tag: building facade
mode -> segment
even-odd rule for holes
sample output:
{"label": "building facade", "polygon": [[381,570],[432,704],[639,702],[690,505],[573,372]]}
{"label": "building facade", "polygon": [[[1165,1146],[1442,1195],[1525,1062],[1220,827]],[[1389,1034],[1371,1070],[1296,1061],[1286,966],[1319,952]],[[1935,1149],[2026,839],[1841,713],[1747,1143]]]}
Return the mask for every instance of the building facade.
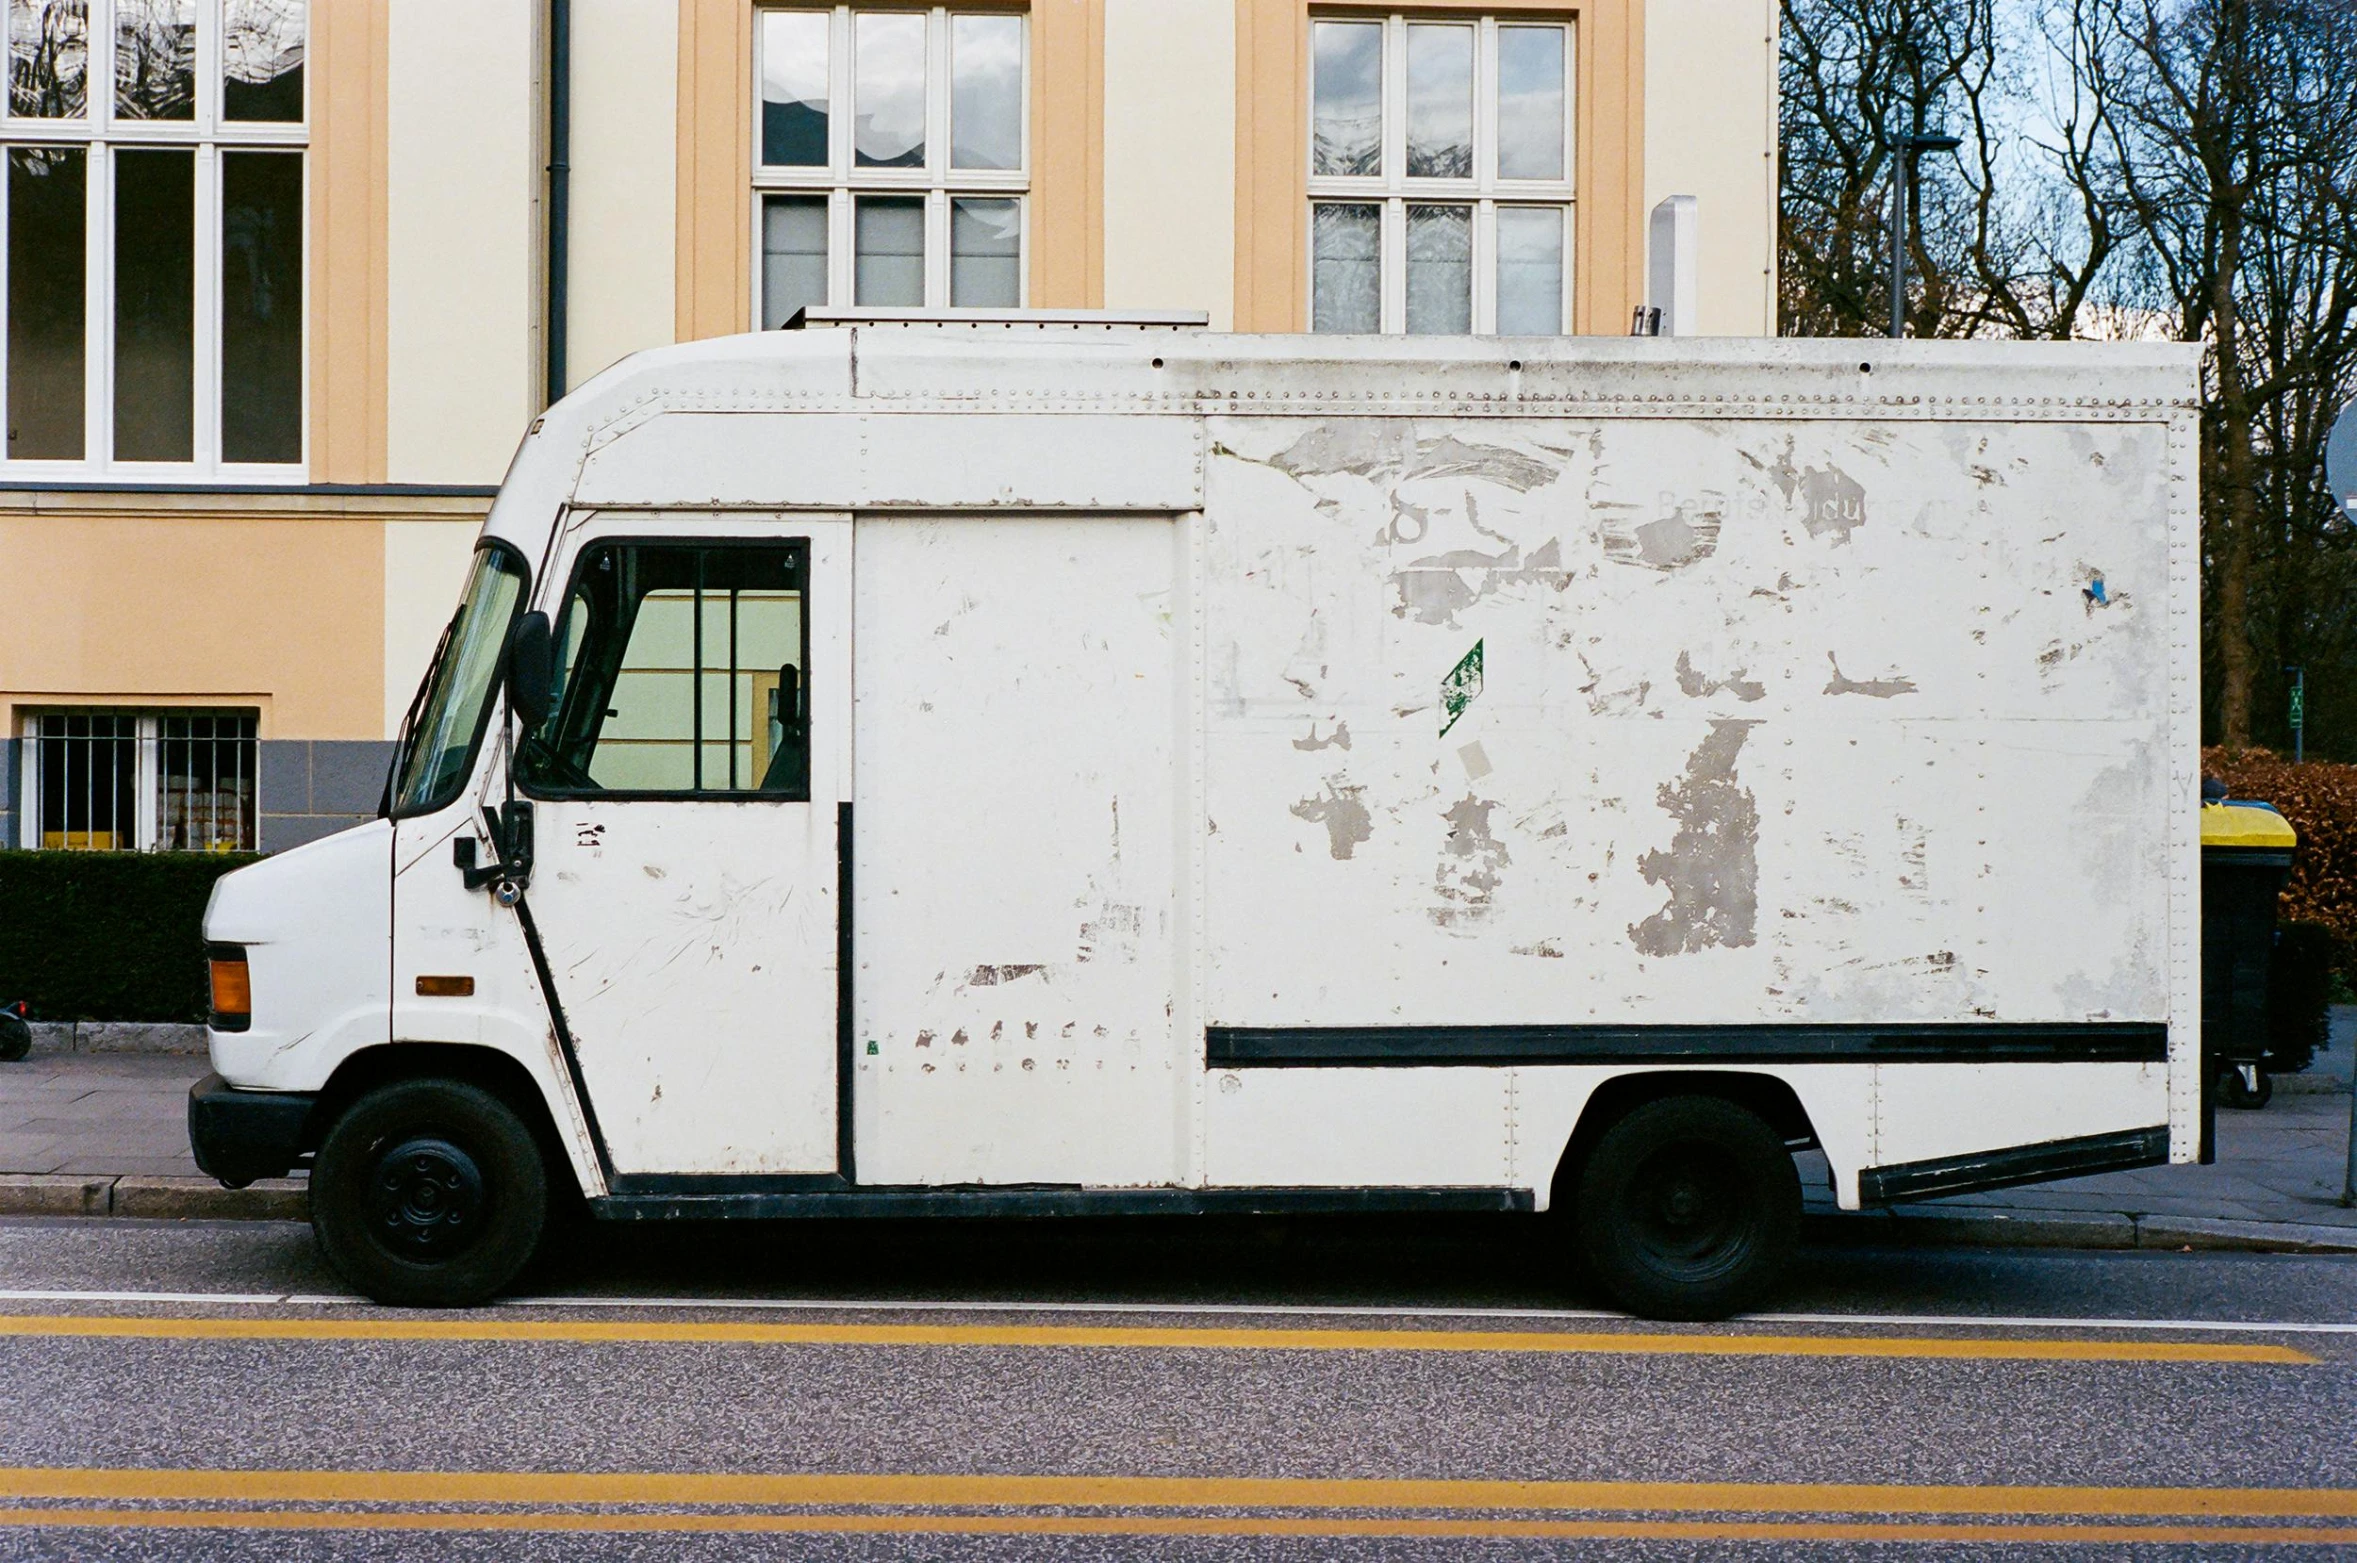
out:
{"label": "building facade", "polygon": [[0,138],[0,845],[58,849],[281,850],[374,811],[389,747],[453,604],[474,535],[519,437],[547,400],[636,349],[779,324],[802,305],[1204,310],[1216,329],[1624,333],[1645,293],[1647,214],[1669,194],[1696,196],[1695,331],[1763,335],[1774,326],[1776,8],[1772,0],[1432,0],[1396,6],[1265,0],[974,0],[944,6],[695,0],[5,0],[9,80]]}

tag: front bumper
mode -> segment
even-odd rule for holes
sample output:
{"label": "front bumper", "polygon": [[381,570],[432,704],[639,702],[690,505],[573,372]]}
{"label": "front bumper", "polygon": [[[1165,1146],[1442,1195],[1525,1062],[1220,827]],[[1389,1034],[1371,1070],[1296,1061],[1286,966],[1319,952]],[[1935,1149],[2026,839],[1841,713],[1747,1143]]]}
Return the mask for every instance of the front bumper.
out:
{"label": "front bumper", "polygon": [[190,1087],[188,1110],[189,1135],[195,1161],[202,1171],[230,1187],[242,1187],[258,1179],[283,1176],[293,1169],[303,1153],[307,1128],[317,1100],[316,1094],[242,1090],[231,1087],[218,1073],[209,1073]]}

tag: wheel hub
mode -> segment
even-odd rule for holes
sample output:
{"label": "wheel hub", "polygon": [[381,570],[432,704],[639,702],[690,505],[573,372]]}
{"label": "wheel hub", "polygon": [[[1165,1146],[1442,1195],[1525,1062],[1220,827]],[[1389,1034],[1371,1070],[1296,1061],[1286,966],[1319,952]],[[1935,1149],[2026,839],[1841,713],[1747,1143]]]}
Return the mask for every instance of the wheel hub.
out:
{"label": "wheel hub", "polygon": [[419,1258],[443,1257],[469,1244],[481,1227],[485,1183],[477,1163],[464,1149],[438,1136],[417,1136],[394,1146],[379,1156],[370,1179],[372,1214],[378,1237],[396,1252]]}
{"label": "wheel hub", "polygon": [[1632,1228],[1653,1264],[1675,1270],[1702,1273],[1717,1269],[1743,1248],[1750,1234],[1749,1211],[1737,1177],[1708,1146],[1671,1146],[1648,1160],[1636,1180]]}

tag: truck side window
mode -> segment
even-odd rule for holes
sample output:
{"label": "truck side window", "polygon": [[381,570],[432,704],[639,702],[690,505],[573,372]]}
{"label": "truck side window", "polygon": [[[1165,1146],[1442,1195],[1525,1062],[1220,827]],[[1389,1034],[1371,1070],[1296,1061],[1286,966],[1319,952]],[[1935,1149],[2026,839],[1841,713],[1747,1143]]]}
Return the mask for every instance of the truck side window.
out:
{"label": "truck side window", "polygon": [[517,755],[518,782],[542,794],[670,796],[729,794],[800,800],[809,797],[809,705],[805,614],[807,545],[792,542],[743,545],[612,542],[585,550],[556,630],[561,682],[547,722],[524,738]]}

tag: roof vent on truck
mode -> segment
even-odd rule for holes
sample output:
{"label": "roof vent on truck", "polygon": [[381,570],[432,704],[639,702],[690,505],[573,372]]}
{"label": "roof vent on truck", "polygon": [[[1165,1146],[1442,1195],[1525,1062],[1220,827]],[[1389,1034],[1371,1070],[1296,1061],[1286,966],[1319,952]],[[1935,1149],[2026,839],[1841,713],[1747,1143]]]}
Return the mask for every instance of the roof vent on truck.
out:
{"label": "roof vent on truck", "polygon": [[777,329],[798,330],[824,327],[965,325],[974,327],[1021,328],[1075,331],[1114,329],[1179,331],[1208,329],[1208,316],[1206,312],[1069,309],[948,309],[808,306],[797,311]]}

